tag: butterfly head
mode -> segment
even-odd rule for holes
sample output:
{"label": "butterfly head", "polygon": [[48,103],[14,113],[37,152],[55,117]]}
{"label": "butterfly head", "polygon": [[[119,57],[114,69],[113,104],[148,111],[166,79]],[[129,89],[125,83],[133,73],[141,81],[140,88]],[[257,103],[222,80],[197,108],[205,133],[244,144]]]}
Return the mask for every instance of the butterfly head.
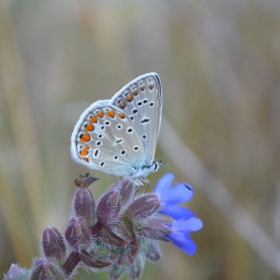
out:
{"label": "butterfly head", "polygon": [[159,169],[161,164],[161,160],[154,160],[152,163],[151,168],[151,172],[157,172]]}
{"label": "butterfly head", "polygon": [[140,169],[138,171],[133,177],[135,176],[136,177],[140,176],[142,177],[146,177],[149,173],[153,172],[157,172],[160,166],[161,161],[157,160],[153,160],[153,162],[149,165],[142,165]]}

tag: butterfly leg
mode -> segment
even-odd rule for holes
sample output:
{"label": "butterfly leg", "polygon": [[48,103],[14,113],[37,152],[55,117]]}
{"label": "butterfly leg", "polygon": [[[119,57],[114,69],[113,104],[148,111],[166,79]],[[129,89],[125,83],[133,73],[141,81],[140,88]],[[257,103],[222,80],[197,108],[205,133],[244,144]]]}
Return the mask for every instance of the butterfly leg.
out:
{"label": "butterfly leg", "polygon": [[117,183],[115,184],[121,183],[118,188],[119,192],[123,186],[125,182],[125,180],[123,178],[119,177],[117,177]]}
{"label": "butterfly leg", "polygon": [[141,177],[142,181],[146,183],[147,184],[145,192],[146,194],[150,185],[150,181],[146,178],[145,177]]}
{"label": "butterfly leg", "polygon": [[134,182],[136,187],[137,187],[135,192],[134,197],[135,199],[135,197],[139,191],[140,191],[143,186],[143,184],[141,180],[137,179],[136,178]]}

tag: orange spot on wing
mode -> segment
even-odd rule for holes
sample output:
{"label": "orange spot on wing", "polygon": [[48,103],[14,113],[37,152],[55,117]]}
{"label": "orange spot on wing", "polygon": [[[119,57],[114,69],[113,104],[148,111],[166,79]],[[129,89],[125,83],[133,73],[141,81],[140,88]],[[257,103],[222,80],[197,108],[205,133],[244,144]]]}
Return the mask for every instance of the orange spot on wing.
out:
{"label": "orange spot on wing", "polygon": [[123,119],[125,118],[125,114],[123,113],[118,113],[118,116]]}
{"label": "orange spot on wing", "polygon": [[125,107],[125,103],[122,101],[119,105],[120,108],[124,109]]}
{"label": "orange spot on wing", "polygon": [[90,140],[91,139],[89,134],[87,133],[83,134],[81,134],[80,137],[80,141],[82,142],[86,142]]}
{"label": "orange spot on wing", "polygon": [[145,85],[143,81],[140,81],[139,83],[139,87],[142,92],[145,88]]}
{"label": "orange spot on wing", "polygon": [[89,162],[89,159],[85,157],[81,158],[86,162]]}
{"label": "orange spot on wing", "polygon": [[92,116],[89,121],[93,123],[96,123],[97,121],[97,117],[96,116]]}
{"label": "orange spot on wing", "polygon": [[107,115],[112,118],[115,116],[115,111],[113,110],[111,110],[107,112]]}
{"label": "orange spot on wing", "polygon": [[131,94],[127,96],[126,99],[126,100],[130,102],[133,98],[133,96]]}
{"label": "orange spot on wing", "polygon": [[137,88],[133,88],[132,91],[134,95],[138,95],[138,89]]}
{"label": "orange spot on wing", "polygon": [[88,146],[84,146],[80,152],[81,157],[82,156],[86,156],[88,153],[89,147]]}
{"label": "orange spot on wing", "polygon": [[100,111],[100,112],[97,113],[97,115],[99,118],[103,118],[104,114],[104,113]]}
{"label": "orange spot on wing", "polygon": [[85,126],[85,131],[93,131],[94,129],[94,125],[90,123]]}

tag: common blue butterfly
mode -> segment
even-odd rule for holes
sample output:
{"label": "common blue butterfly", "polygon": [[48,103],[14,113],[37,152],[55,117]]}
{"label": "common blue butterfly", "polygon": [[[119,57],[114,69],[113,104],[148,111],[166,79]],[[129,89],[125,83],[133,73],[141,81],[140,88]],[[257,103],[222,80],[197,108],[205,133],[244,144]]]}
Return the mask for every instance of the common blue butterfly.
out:
{"label": "common blue butterfly", "polygon": [[160,162],[154,159],[155,152],[160,128],[162,109],[162,90],[159,76],[155,73],[148,73],[138,77],[126,85],[120,90],[109,100],[100,100],[93,103],[83,112],[74,128],[71,138],[71,153],[74,160],[85,165],[89,168],[115,175],[119,177],[144,179],[150,172],[154,172],[158,170]]}

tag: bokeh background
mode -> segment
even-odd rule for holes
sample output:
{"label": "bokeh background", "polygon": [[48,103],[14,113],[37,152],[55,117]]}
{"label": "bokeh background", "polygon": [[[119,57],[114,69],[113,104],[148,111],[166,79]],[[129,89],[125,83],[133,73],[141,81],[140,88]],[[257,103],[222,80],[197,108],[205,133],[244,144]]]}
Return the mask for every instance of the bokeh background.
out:
{"label": "bokeh background", "polygon": [[[262,279],[280,279],[280,75],[280,0],[187,0],[159,1],[21,0],[0,0],[0,244],[0,275],[16,262],[30,268],[32,258],[39,255],[40,236],[45,227],[52,225],[63,231],[68,219],[72,196],[75,190],[73,179],[88,170],[72,161],[69,151],[70,137],[73,127],[82,111],[93,102],[100,99],[108,99],[126,83],[141,74],[154,71],[160,74],[163,87],[163,121],[156,157],[161,159],[183,180],[195,186],[195,196],[187,205],[204,221],[204,229],[192,235],[198,246],[198,252],[191,258],[170,244],[163,244],[164,257],[158,263],[146,265],[142,279]],[[115,177],[94,172],[90,172],[101,179],[91,187],[96,198],[115,181]],[[75,279],[107,279],[107,272],[96,274],[80,270]],[[162,167],[159,173],[148,175],[152,186],[166,170]]]}

